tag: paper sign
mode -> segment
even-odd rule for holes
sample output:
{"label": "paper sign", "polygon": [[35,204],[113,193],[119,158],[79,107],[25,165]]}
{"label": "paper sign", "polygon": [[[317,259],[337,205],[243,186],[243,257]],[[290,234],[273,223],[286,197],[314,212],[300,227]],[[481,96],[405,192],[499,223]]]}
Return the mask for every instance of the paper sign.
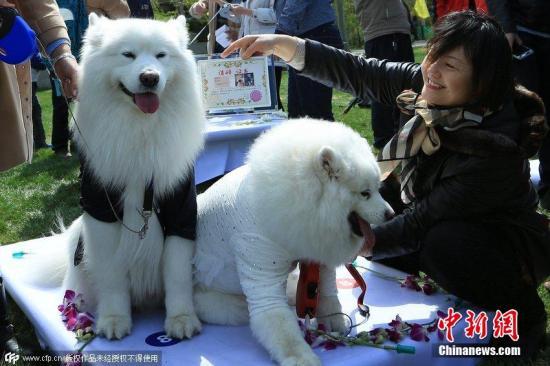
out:
{"label": "paper sign", "polygon": [[242,109],[251,109],[271,106],[271,98],[269,84],[267,57],[254,57],[243,61],[241,58],[203,60],[198,61],[199,72],[201,77],[203,98],[207,109],[211,112],[218,112],[223,110]]}

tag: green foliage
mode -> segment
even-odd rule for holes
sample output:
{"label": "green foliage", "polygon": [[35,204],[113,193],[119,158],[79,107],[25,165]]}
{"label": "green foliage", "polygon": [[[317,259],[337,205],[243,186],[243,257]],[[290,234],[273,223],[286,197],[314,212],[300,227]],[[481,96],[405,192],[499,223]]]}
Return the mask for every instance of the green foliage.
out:
{"label": "green foliage", "polygon": [[358,19],[356,15],[354,1],[340,0],[343,2],[344,16],[344,24],[345,32],[347,40],[347,49],[364,49],[364,35],[363,30],[360,25]]}

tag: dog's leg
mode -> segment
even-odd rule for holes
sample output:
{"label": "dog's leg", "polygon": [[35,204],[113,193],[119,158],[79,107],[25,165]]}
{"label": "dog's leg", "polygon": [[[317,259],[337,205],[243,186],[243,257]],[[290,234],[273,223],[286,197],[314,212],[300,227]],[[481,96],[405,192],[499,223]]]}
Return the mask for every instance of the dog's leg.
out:
{"label": "dog's leg", "polygon": [[241,325],[249,323],[249,316],[248,307],[244,295],[225,294],[214,290],[208,289],[199,285],[195,287],[194,295],[195,305],[197,310],[197,314],[202,321],[213,324],[230,325]]}
{"label": "dog's leg", "polygon": [[96,329],[97,333],[103,335],[109,339],[115,338],[119,339],[130,333],[132,325],[131,316],[131,306],[127,268],[126,263],[115,254],[120,244],[121,233],[120,224],[116,223],[107,223],[99,221],[84,213],[83,218],[83,237],[85,245],[86,269],[96,293],[97,305],[97,322]]}
{"label": "dog's leg", "polygon": [[349,325],[347,323],[345,315],[343,315],[341,305],[337,295],[336,278],[335,269],[322,265],[320,268],[320,294],[317,315],[319,318],[319,322],[324,324],[329,331],[336,331],[342,333],[347,332]]}
{"label": "dog's leg", "polygon": [[193,302],[193,293],[192,261],[195,243],[193,241],[174,236],[168,236],[165,242],[165,249],[163,255],[163,276],[165,292],[165,301],[166,311],[165,330],[168,336],[178,338],[190,338],[201,330],[201,324],[195,313]]}
{"label": "dog's leg", "polygon": [[278,363],[285,366],[320,366],[320,361],[305,340],[299,328],[296,315],[287,304],[286,288],[289,271],[292,267],[294,260],[280,245],[263,236],[249,233],[242,233],[231,238],[231,243],[235,249],[235,259],[242,290],[246,297],[250,313],[250,327],[256,337]]}
{"label": "dog's leg", "polygon": [[286,304],[282,307],[268,310],[264,312],[253,314],[250,319],[250,325],[253,333],[263,346],[268,350],[271,355],[280,365],[287,366],[317,366],[321,365],[319,358],[315,355],[311,348],[305,341],[298,325],[296,316]]}

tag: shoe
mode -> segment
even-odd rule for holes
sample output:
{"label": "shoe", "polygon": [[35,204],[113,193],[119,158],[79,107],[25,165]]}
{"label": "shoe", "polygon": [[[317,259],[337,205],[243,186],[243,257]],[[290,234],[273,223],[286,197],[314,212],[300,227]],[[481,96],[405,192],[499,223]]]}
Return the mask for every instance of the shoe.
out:
{"label": "shoe", "polygon": [[34,146],[34,150],[45,149],[43,148],[48,148],[48,149],[52,147],[52,145],[48,144],[44,142],[45,143],[35,144]]}
{"label": "shoe", "polygon": [[66,159],[68,159],[72,157],[72,154],[70,152],[64,151],[54,151],[54,155],[59,158]]}
{"label": "shoe", "polygon": [[21,351],[21,349],[15,337],[13,325],[9,321],[7,313],[8,312],[6,295],[2,277],[0,277],[0,348],[1,354],[8,352],[17,353],[18,355]]}
{"label": "shoe", "polygon": [[21,354],[21,349],[15,337],[14,332],[13,325],[9,324],[5,326],[0,326],[0,354],[11,353]]}

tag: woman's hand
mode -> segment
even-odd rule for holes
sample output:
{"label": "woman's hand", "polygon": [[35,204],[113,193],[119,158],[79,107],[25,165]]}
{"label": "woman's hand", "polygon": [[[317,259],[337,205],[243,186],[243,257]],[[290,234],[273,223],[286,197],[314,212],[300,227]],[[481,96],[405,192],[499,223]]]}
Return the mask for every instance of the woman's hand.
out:
{"label": "woman's hand", "polygon": [[241,58],[246,59],[253,56],[274,54],[282,59],[286,62],[290,61],[294,56],[298,43],[298,38],[285,35],[277,35],[268,34],[264,35],[252,35],[246,36],[230,44],[220,56],[225,58],[239,49]]}

